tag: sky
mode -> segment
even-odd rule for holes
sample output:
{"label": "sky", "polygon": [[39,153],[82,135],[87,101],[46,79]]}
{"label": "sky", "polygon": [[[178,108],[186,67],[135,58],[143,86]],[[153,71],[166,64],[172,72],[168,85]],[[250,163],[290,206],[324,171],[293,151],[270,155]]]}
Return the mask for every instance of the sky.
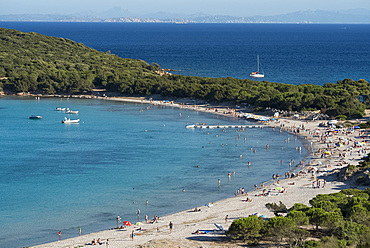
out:
{"label": "sky", "polygon": [[114,7],[118,7],[129,11],[136,14],[146,14],[161,11],[173,13],[182,13],[187,14],[202,13],[214,15],[228,15],[244,17],[259,15],[270,15],[283,14],[296,11],[305,10],[330,10],[334,11],[361,8],[370,9],[370,0],[0,0],[0,14],[71,14],[88,11],[97,12],[105,11]]}

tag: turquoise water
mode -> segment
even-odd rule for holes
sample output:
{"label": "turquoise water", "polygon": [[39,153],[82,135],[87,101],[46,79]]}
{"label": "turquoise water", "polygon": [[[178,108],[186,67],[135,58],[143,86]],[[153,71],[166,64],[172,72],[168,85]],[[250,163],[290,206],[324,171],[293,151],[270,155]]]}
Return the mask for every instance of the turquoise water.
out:
{"label": "turquoise water", "polygon": [[[137,209],[141,210],[140,220],[144,219],[145,214],[151,217],[155,214],[159,216],[203,205],[208,202],[230,197],[240,186],[250,190],[253,186],[269,179],[273,173],[284,174],[289,168],[288,164],[291,160],[300,161],[305,156],[296,150],[296,146],[302,146],[300,141],[285,133],[280,133],[269,128],[259,129],[255,128],[236,133],[236,129],[220,130],[192,130],[184,128],[187,123],[204,122],[211,124],[250,124],[246,121],[236,120],[209,114],[167,107],[156,107],[147,105],[97,100],[65,99],[53,98],[37,100],[30,98],[2,97],[0,101],[0,142],[3,153],[0,165],[2,176],[0,182],[0,220],[0,247],[14,247],[27,246],[58,240],[58,231],[62,231],[62,238],[77,236],[79,227],[86,233],[110,228],[116,225],[116,216],[120,215],[122,220],[137,221]],[[65,114],[54,110],[57,107],[68,107],[73,110],[80,110],[79,114],[70,117],[82,119],[80,124],[61,124]],[[33,114],[43,116],[42,120],[31,120],[27,117]],[[233,171],[237,174],[229,180],[227,174]],[[290,136],[290,144],[283,141]],[[219,178],[221,182],[221,187],[216,186]],[[271,148],[266,152],[266,144]],[[251,167],[246,166],[251,160]],[[256,152],[251,151],[251,146]]]}

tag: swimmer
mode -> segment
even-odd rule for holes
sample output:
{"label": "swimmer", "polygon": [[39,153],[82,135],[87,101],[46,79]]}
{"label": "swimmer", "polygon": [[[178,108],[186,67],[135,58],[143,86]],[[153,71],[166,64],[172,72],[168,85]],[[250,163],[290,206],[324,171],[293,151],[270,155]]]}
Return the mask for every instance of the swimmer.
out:
{"label": "swimmer", "polygon": [[242,155],[240,155],[241,160],[242,159]]}

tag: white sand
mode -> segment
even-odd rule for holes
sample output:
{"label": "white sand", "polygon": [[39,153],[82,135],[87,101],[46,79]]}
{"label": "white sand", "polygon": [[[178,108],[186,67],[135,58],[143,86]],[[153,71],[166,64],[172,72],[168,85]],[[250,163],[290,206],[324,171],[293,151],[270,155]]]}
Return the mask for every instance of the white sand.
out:
{"label": "white sand", "polygon": [[[327,180],[326,187],[313,189],[312,183],[317,178],[312,178],[311,172],[295,178],[280,180],[279,185],[287,190],[277,195],[276,186],[271,184],[264,187],[268,190],[272,189],[273,194],[269,196],[254,196],[262,193],[262,189],[248,193],[248,197],[240,195],[213,203],[213,207],[201,206],[194,206],[202,211],[196,212],[189,210],[166,216],[160,218],[159,223],[151,224],[144,224],[140,226],[144,231],[137,231],[138,226],[129,227],[125,230],[108,230],[41,245],[35,247],[92,247],[88,244],[94,239],[101,238],[104,244],[97,247],[106,247],[105,243],[108,238],[111,247],[240,247],[235,243],[220,243],[224,235],[220,232],[204,234],[191,234],[197,230],[216,230],[214,223],[220,223],[226,231],[234,219],[248,216],[255,213],[259,213],[268,217],[274,217],[265,206],[266,203],[282,201],[289,209],[294,203],[301,203],[309,205],[309,200],[318,194],[326,194],[336,192],[349,187],[345,183],[334,181],[335,176],[330,174],[336,172],[345,165],[336,165],[340,162],[339,153],[344,153],[346,148],[353,145],[355,135],[359,135],[358,131],[348,134],[337,134],[330,137],[333,146],[341,137],[350,140],[350,144],[339,148],[332,149],[332,157],[321,158],[321,153],[316,152],[321,148],[326,148],[327,144],[319,142],[319,136],[325,132],[326,128],[318,128],[319,121],[305,123],[304,121],[280,119],[279,123],[269,124],[277,127],[275,131],[279,131],[279,127],[284,123],[284,129],[292,130],[299,126],[304,125],[306,131],[301,131],[300,135],[307,137],[308,141],[312,143],[315,149],[315,155],[310,163],[316,165],[318,161],[322,161],[322,166],[316,166],[319,170],[318,175]],[[351,155],[348,150],[344,160],[356,165],[363,155],[357,152],[368,146],[366,145],[361,148],[354,148]],[[151,103],[167,105],[215,113],[213,109],[209,109],[192,106],[184,106],[156,101]],[[229,116],[235,115],[235,111],[228,109],[219,109],[218,114],[229,112]],[[142,103],[149,103],[149,101],[135,100],[125,98],[118,100]],[[170,221],[175,224],[171,234],[168,225]],[[132,230],[135,230],[136,237],[132,241],[130,235]],[[243,202],[247,197],[251,198],[252,202]],[[318,131],[315,136],[311,137],[316,129]],[[309,165],[301,170],[308,171]],[[225,224],[225,215],[228,215],[228,220]]]}

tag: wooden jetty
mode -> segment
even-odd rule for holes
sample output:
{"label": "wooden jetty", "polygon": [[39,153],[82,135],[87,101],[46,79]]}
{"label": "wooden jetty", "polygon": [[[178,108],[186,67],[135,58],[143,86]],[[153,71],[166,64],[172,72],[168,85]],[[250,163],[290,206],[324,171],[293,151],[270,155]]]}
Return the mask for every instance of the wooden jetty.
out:
{"label": "wooden jetty", "polygon": [[221,128],[219,129],[230,128],[261,128],[267,125],[206,125],[192,124],[190,125],[186,125],[186,128],[193,129],[197,128],[201,128],[206,129],[204,128],[212,129]]}

